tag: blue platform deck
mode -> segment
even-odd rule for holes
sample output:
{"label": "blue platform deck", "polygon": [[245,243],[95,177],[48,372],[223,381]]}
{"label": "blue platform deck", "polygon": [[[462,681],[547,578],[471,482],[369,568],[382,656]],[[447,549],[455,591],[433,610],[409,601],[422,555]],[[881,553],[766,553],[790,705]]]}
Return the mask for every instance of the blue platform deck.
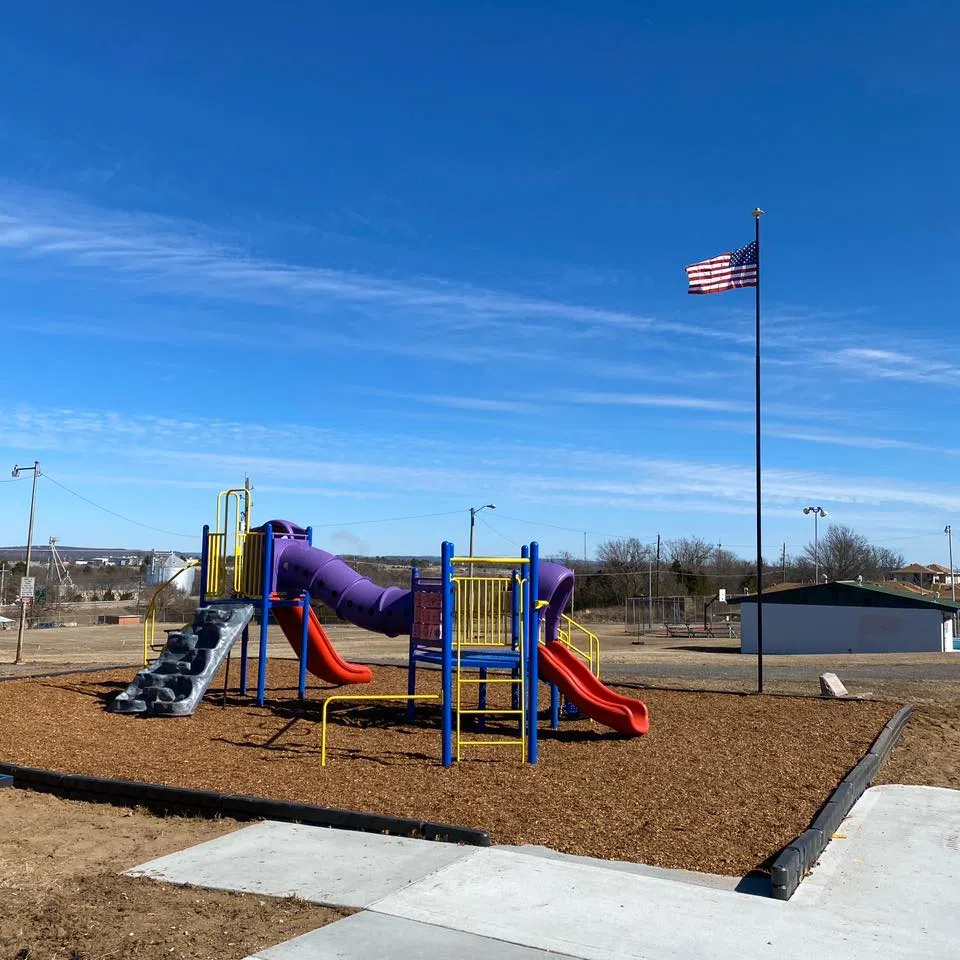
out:
{"label": "blue platform deck", "polygon": [[[461,669],[519,669],[520,665],[519,651],[500,647],[495,648],[485,647],[470,647],[460,649],[459,660]],[[413,656],[416,661],[435,664],[442,664],[442,651],[437,648],[426,648],[420,647],[415,650]],[[457,651],[453,650],[453,662],[457,663]]]}

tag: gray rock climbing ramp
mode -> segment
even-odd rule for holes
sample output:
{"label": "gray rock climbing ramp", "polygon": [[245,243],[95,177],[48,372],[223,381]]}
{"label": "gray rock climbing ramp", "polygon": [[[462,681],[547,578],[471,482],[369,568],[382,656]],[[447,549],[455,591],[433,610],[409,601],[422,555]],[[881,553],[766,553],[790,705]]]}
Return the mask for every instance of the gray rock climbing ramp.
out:
{"label": "gray rock climbing ramp", "polygon": [[198,609],[191,627],[169,633],[166,646],[156,662],[138,673],[130,685],[111,702],[108,709],[116,713],[185,716],[193,713],[224,659],[253,616],[255,608],[249,604],[219,604]]}

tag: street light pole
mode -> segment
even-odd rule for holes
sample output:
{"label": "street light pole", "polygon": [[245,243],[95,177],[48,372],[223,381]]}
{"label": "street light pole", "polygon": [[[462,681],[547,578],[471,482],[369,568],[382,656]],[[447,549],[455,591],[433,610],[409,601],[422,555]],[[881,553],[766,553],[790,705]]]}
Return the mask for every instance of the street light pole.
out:
{"label": "street light pole", "polygon": [[948,537],[949,559],[951,579],[951,597],[953,602],[956,602],[956,589],[952,555],[952,525],[947,525],[944,531]]}
{"label": "street light pole", "polygon": [[[484,509],[496,509],[495,504],[491,503],[478,507],[471,506],[469,509],[470,516],[469,539],[469,557],[474,557],[474,535],[476,515]],[[471,563],[470,568],[470,576],[473,577],[473,566]]]}
{"label": "street light pole", "polygon": [[[25,577],[29,577],[31,561],[37,484],[38,478],[41,472],[39,461],[35,460],[33,466],[21,468],[17,465],[14,466],[12,473],[13,478],[18,478],[22,472],[33,471],[30,512],[29,517],[27,546],[25,566]],[[21,610],[14,664],[21,663],[23,642],[26,623],[27,600],[21,598]]]}
{"label": "street light pole", "polygon": [[813,514],[815,526],[815,574],[814,583],[819,585],[819,564],[818,541],[818,519],[827,517],[828,513],[819,506],[807,506],[802,509],[805,515]]}

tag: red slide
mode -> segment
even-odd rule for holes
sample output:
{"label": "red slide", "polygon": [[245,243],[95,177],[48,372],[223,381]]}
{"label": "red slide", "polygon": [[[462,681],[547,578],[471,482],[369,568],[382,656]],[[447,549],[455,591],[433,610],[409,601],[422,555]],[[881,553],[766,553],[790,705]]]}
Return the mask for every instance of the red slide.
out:
{"label": "red slide", "polygon": [[538,656],[540,678],[553,684],[586,715],[621,733],[633,736],[647,734],[649,727],[649,717],[647,707],[642,701],[620,695],[611,690],[592,674],[588,666],[559,642],[550,642],[539,647]]}
{"label": "red slide", "polygon": [[[371,682],[373,675],[369,667],[350,663],[342,659],[336,651],[311,607],[309,613],[307,654],[307,668],[310,673],[325,681],[340,685]],[[293,648],[299,656],[302,634],[302,607],[274,607],[273,611],[274,617]]]}

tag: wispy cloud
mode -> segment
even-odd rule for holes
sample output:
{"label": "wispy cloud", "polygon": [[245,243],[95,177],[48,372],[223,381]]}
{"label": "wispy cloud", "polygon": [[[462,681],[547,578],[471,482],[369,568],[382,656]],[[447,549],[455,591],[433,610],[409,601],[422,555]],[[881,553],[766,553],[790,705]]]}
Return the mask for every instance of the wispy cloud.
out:
{"label": "wispy cloud", "polygon": [[[863,434],[856,432],[856,427],[844,432],[830,431],[785,423],[765,422],[762,429],[763,436],[802,442],[855,449],[905,451],[941,456],[960,457],[960,451],[947,446],[928,444],[896,437]],[[713,428],[745,435],[753,433],[753,426],[743,421],[729,420],[715,420],[708,425]]]}
{"label": "wispy cloud", "polygon": [[579,391],[564,395],[570,402],[579,404],[630,407],[649,407],[734,413],[747,412],[752,409],[749,404],[719,399],[677,395],[660,394],[612,393]]}
{"label": "wispy cloud", "polygon": [[374,388],[366,388],[357,392],[369,395],[387,398],[394,400],[402,399],[418,405],[422,404],[450,409],[486,413],[535,413],[542,405],[532,400],[510,399],[495,397],[483,397],[467,395],[453,395],[412,393]]}
{"label": "wispy cloud", "polygon": [[[93,451],[117,466],[117,475],[156,477],[155,464],[162,461],[166,473],[189,484],[208,477],[210,486],[250,471],[260,490],[323,495],[384,496],[403,490],[431,496],[462,497],[464,490],[500,490],[518,502],[597,505],[647,511],[654,501],[679,512],[695,503],[710,503],[715,513],[737,513],[752,510],[755,483],[752,464],[717,463],[706,459],[629,456],[609,447],[581,448],[505,440],[487,443],[480,457],[467,439],[442,441],[413,436],[337,432],[293,424],[257,427],[225,421],[155,417],[126,418],[115,414],[92,411],[21,408],[11,414],[14,431],[2,444],[51,450],[51,470],[56,460]],[[765,501],[773,509],[795,510],[796,504],[814,497],[826,502],[882,510],[944,512],[960,510],[960,496],[952,486],[929,483],[904,483],[890,478],[774,467],[764,472]],[[323,450],[323,456],[289,456],[292,450]],[[213,435],[222,439],[217,450],[210,450],[205,440]],[[524,467],[533,461],[539,466],[534,475]]]}
{"label": "wispy cloud", "polygon": [[378,305],[410,310],[460,313],[464,323],[524,318],[529,321],[554,320],[618,326],[640,331],[651,327],[653,319],[628,312],[521,296],[439,279],[424,279],[412,282],[314,266],[293,265],[249,255],[244,249],[217,241],[198,225],[150,217],[112,213],[9,188],[0,195],[0,247],[28,258],[54,258],[78,267],[111,268],[122,275],[219,298],[232,297],[261,298],[271,303],[281,296],[302,305],[324,299],[362,306]]}
{"label": "wispy cloud", "polygon": [[960,365],[947,362],[928,355],[920,357],[896,350],[857,347],[841,349],[827,359],[832,363],[865,378],[903,381],[956,386],[960,380]]}
{"label": "wispy cloud", "polygon": [[[114,279],[144,284],[158,290],[218,300],[239,300],[264,305],[280,305],[322,314],[336,308],[366,317],[400,313],[414,317],[422,330],[434,329],[445,337],[467,336],[482,330],[508,333],[512,338],[531,339],[537,337],[537,328],[562,329],[566,337],[593,337],[602,330],[652,334],[680,334],[747,343],[749,335],[723,326],[698,325],[658,318],[632,311],[528,296],[474,286],[460,281],[431,277],[399,278],[311,265],[286,263],[254,255],[240,243],[230,243],[200,224],[151,216],[113,212],[82,205],[69,199],[31,192],[8,184],[0,190],[0,251],[24,264],[40,262],[108,274]],[[452,359],[470,363],[470,355],[459,351]]]}

